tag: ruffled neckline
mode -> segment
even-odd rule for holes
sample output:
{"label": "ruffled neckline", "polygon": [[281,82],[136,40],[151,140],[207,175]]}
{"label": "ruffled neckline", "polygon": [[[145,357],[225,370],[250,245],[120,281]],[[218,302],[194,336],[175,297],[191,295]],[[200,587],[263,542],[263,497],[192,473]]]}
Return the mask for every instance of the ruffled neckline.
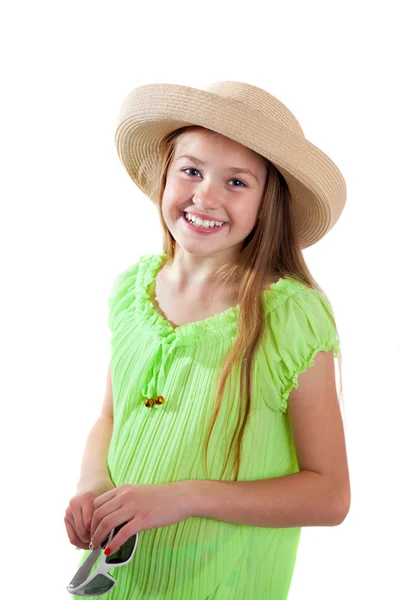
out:
{"label": "ruffled neckline", "polygon": [[[236,332],[240,303],[221,312],[201,320],[188,323],[175,327],[158,311],[155,305],[153,296],[155,279],[167,256],[164,252],[159,254],[144,255],[140,258],[135,287],[135,302],[137,310],[141,312],[147,325],[158,335],[174,340],[181,340],[186,345],[193,343],[198,345],[211,337],[225,339],[229,335],[233,338]],[[288,276],[280,278],[277,282],[272,283],[269,288],[263,291],[263,296],[266,312],[270,311],[286,297],[298,290],[300,286],[305,287],[301,283]],[[287,292],[282,295],[276,292]]]}

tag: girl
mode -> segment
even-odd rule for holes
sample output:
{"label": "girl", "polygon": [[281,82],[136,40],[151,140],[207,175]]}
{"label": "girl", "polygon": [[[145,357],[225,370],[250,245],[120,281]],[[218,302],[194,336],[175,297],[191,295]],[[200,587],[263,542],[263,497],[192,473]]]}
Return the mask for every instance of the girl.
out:
{"label": "girl", "polygon": [[122,526],[104,553],[110,557],[137,533],[137,548],[129,564],[108,571],[117,582],[109,593],[110,600],[172,599],[177,600],[284,600],[288,596],[302,526],[335,526],[344,521],[350,506],[350,486],[343,427],[336,389],[334,356],[340,358],[339,343],[332,307],[308,269],[301,250],[319,241],[336,223],[346,202],[346,184],[336,165],[304,136],[301,126],[286,106],[265,90],[238,82],[219,82],[203,90],[178,85],[158,84],[141,86],[129,94],[123,103],[115,138],[119,157],[135,184],[157,205],[163,230],[163,253],[144,256],[117,276],[110,295],[111,358],[103,411],[89,436],[77,492],[67,508],[65,522],[70,542],[85,550],[80,565],[115,527]]}

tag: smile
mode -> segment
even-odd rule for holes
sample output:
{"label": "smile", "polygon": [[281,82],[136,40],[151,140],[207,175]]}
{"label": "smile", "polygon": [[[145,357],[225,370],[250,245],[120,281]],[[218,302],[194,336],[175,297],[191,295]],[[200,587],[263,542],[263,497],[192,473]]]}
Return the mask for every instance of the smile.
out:
{"label": "smile", "polygon": [[[207,235],[213,234],[219,232],[227,226],[227,223],[215,225],[215,222],[211,221],[211,225],[213,222],[214,224],[210,226],[210,222],[205,221],[203,225],[201,220],[196,218],[192,216],[188,218],[197,219],[194,221],[192,221],[187,218],[189,216],[188,213],[182,213],[181,218],[185,226],[189,228],[190,230],[200,234]],[[220,221],[216,223],[221,223]]]}

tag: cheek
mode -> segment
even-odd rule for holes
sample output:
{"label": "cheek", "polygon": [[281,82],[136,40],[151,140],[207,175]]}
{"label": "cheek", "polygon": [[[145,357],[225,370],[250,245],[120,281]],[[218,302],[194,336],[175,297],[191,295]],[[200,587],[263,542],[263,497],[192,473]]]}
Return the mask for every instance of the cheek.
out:
{"label": "cheek", "polygon": [[163,199],[163,203],[168,206],[172,206],[181,203],[185,195],[185,187],[184,182],[174,179],[167,179],[166,185],[164,190]]}
{"label": "cheek", "polygon": [[256,203],[252,202],[250,198],[247,198],[245,202],[235,206],[233,206],[230,212],[232,218],[240,227],[244,229],[248,229],[253,227],[256,220],[258,207]]}
{"label": "cheek", "polygon": [[178,216],[178,212],[182,209],[183,203],[187,200],[188,196],[183,193],[182,187],[175,182],[169,182],[167,181],[162,198],[161,203],[162,213],[165,221],[171,226],[174,224]]}

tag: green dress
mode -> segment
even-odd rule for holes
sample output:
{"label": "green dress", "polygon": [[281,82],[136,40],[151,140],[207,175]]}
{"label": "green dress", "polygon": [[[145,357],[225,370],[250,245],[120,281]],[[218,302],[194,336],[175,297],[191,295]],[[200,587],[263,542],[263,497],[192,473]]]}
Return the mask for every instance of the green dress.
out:
{"label": "green dress", "polygon": [[[233,343],[237,325],[238,305],[204,320],[174,328],[157,310],[152,297],[155,278],[165,259],[165,254],[144,255],[134,264],[117,276],[109,297],[109,325],[111,332],[111,366],[114,407],[114,428],[108,455],[108,466],[111,477],[116,486],[126,483],[151,484],[193,479],[219,479],[228,448],[238,417],[239,387],[228,378],[220,411],[210,441],[208,459],[209,476],[204,472],[203,445],[215,399],[216,380],[226,355]],[[175,525],[140,531],[136,553],[128,566],[109,569],[117,584],[107,595],[108,600],[284,600],[288,597],[301,531],[301,527],[273,528],[242,525],[200,517],[192,517]],[[253,376],[252,407],[243,442],[239,480],[244,481],[278,477],[300,471],[288,420],[287,403],[291,388],[298,387],[298,375],[313,364],[315,353],[333,348],[335,358],[339,348],[331,305],[323,294],[289,277],[283,277],[262,293],[268,335],[256,352]],[[164,397],[164,403],[146,407],[146,398]],[[90,551],[82,551],[79,567]],[[228,471],[226,478],[232,480],[235,476]]]}

